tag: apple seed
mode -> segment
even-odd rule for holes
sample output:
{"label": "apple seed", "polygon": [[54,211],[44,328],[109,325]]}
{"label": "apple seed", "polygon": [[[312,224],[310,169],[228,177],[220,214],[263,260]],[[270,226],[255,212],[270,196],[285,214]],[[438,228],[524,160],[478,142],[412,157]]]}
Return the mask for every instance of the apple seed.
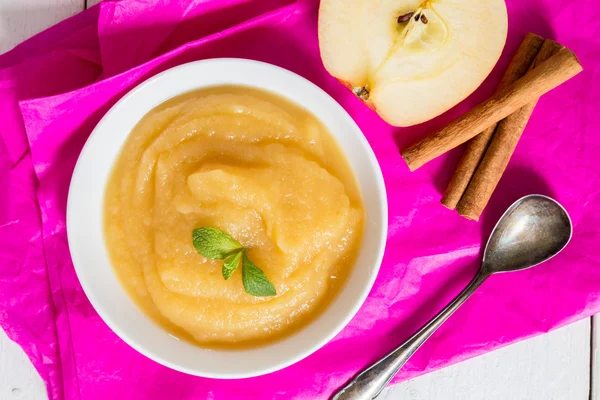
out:
{"label": "apple seed", "polygon": [[413,16],[414,12],[411,12],[407,13],[398,17],[397,22],[400,23],[407,22]]}
{"label": "apple seed", "polygon": [[319,47],[324,68],[352,93],[389,123],[396,126],[411,126],[434,118],[466,98],[482,83],[496,64],[505,45],[508,27],[506,0],[320,0],[318,22]]}

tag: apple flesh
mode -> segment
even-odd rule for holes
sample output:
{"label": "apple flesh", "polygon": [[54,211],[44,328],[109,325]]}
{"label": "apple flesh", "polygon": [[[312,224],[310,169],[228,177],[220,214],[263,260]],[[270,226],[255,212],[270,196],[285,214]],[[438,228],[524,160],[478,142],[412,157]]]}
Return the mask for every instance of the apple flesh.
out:
{"label": "apple flesh", "polygon": [[500,57],[507,36],[507,12],[504,0],[327,0],[321,0],[318,25],[319,42],[322,60],[328,72],[342,82],[387,122],[396,126],[408,126],[420,123],[435,117],[457,104],[474,91],[488,75]]}

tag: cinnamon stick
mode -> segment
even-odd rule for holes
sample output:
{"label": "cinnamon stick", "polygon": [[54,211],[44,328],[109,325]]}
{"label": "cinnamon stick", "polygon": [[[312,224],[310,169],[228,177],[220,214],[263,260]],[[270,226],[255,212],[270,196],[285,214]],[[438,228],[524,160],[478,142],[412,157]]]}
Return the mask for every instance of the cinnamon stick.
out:
{"label": "cinnamon stick", "polygon": [[[459,214],[469,219],[478,220],[507,166],[512,155],[537,103],[537,100],[528,104],[501,121],[482,160],[458,205],[457,210]],[[561,45],[551,40],[545,40],[533,64],[532,69],[552,56],[562,49]]]}
{"label": "cinnamon stick", "polygon": [[402,156],[412,172],[426,163],[474,137],[480,132],[551,90],[581,72],[582,68],[573,52],[566,48],[562,48],[554,55],[513,83],[496,93],[490,98],[436,132],[426,138],[404,150]]}
{"label": "cinnamon stick", "polygon": [[[464,152],[442,198],[441,203],[449,209],[454,209],[457,205],[464,193],[477,167],[481,161],[498,124],[493,124],[482,132],[467,142]],[[523,40],[508,66],[496,90],[500,90],[523,76],[529,69],[540,49],[545,39],[532,33],[528,33]]]}

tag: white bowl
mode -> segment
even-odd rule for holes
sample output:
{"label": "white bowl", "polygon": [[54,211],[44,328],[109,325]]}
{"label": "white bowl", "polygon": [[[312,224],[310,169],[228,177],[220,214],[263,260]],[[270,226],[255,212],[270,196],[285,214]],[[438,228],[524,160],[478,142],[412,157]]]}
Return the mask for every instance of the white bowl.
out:
{"label": "white bowl", "polygon": [[[151,359],[168,367],[194,375],[217,378],[241,378],[261,375],[284,368],[306,357],[327,343],[348,323],[362,305],[374,282],[383,256],[387,232],[387,203],[384,182],[379,165],[369,145],[359,128],[343,108],[321,89],[298,75],[270,64],[240,59],[211,59],[181,65],[154,76],[133,89],[108,111],[89,137],[78,159],[70,185],[67,209],[67,227],[69,246],[77,275],[86,294],[95,309],[110,328],[129,345]],[[345,285],[334,300],[321,315],[306,327],[285,339],[263,347],[244,350],[221,351],[204,349],[173,337],[150,319],[134,304],[122,287],[109,261],[103,234],[103,201],[106,183],[113,164],[128,134],[140,119],[154,107],[175,96],[196,89],[219,85],[241,85],[259,88],[278,94],[304,107],[322,121],[339,142],[353,169],[363,196],[366,213],[366,221],[363,240],[357,261]]]}

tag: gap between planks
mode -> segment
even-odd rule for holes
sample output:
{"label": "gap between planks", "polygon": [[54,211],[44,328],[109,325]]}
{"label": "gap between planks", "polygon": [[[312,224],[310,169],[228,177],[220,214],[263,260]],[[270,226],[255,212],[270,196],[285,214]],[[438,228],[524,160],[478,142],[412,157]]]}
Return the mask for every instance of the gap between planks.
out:
{"label": "gap between planks", "polygon": [[591,317],[590,332],[590,387],[589,400],[600,400],[600,314]]}
{"label": "gap between planks", "polygon": [[99,3],[100,3],[101,0],[84,0],[84,8],[89,8]]}

